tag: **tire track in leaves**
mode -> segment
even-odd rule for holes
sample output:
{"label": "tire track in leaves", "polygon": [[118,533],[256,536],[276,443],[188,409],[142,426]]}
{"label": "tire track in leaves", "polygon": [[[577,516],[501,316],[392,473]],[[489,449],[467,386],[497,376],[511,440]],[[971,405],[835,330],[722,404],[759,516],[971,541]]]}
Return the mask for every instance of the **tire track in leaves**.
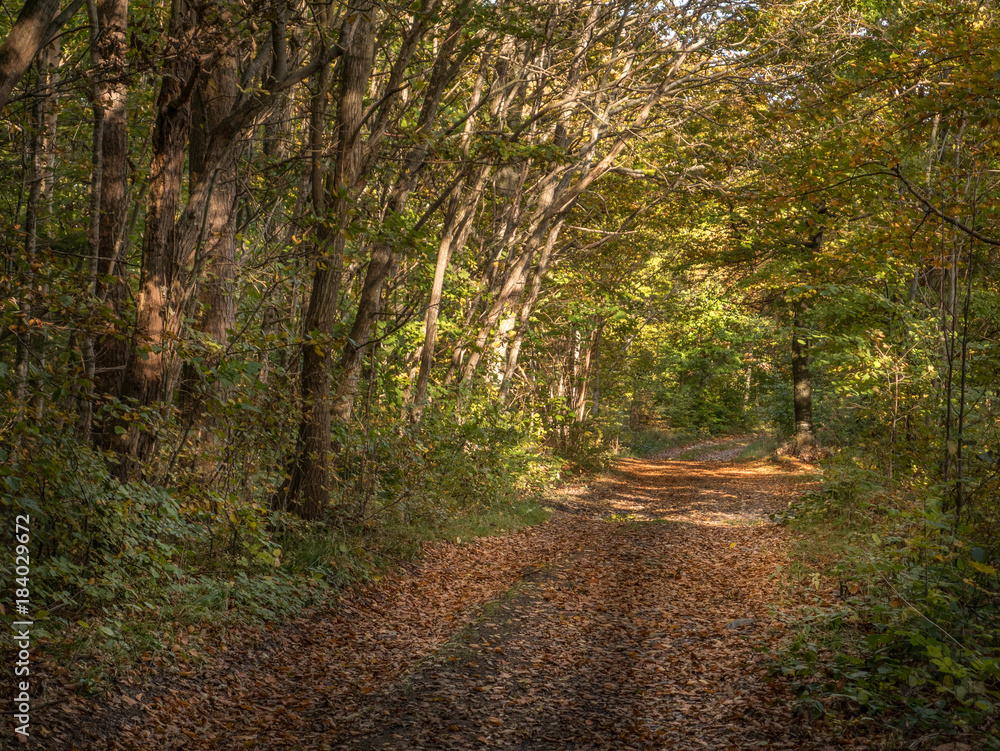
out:
{"label": "tire track in leaves", "polygon": [[[206,662],[196,670],[184,670],[164,677],[154,686],[129,690],[105,706],[73,707],[69,717],[55,717],[55,732],[47,733],[45,749],[170,749],[323,748],[326,733],[357,711],[377,688],[399,680],[418,661],[434,652],[460,628],[474,619],[483,604],[498,597],[527,573],[555,562],[582,545],[586,530],[572,517],[562,517],[537,528],[460,545],[441,543],[428,546],[418,567],[395,572],[326,608],[309,611],[291,623],[242,635],[236,632],[227,643],[205,648]],[[123,703],[132,710],[123,714]]]}
{"label": "tire track in leaves", "polygon": [[[777,529],[708,527],[676,522],[638,524],[594,522],[585,550],[537,575],[526,589],[498,607],[411,677],[405,688],[385,690],[353,724],[325,740],[332,749],[435,749],[494,748],[515,749],[783,748],[822,749],[830,746],[791,713],[789,697],[769,683],[760,649],[774,637],[768,627],[770,594],[766,576],[774,567],[782,537]],[[725,628],[736,619],[752,619],[740,629]]]}
{"label": "tire track in leaves", "polygon": [[[397,749],[428,748],[580,749],[831,748],[818,729],[793,716],[789,696],[768,680],[762,650],[780,637],[769,612],[777,596],[772,574],[785,561],[786,531],[763,521],[767,512],[784,508],[808,480],[798,468],[766,462],[739,464],[629,460],[588,488],[566,489],[555,502],[564,511],[537,529],[462,545],[440,544],[429,547],[420,566],[393,574],[366,589],[257,638],[253,650],[236,645],[215,654],[197,672],[171,677],[169,686],[112,733],[96,722],[93,735],[78,734],[67,747],[102,749]],[[726,628],[739,618],[743,627]]]}

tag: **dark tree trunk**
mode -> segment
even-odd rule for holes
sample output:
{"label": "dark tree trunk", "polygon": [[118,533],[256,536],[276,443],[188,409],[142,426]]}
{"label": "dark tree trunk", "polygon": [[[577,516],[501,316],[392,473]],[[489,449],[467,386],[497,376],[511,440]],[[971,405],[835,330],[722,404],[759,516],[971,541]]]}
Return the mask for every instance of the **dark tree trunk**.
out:
{"label": "dark tree trunk", "polygon": [[[183,180],[186,149],[191,128],[191,97],[198,71],[191,50],[178,48],[167,66],[156,103],[157,117],[153,137],[139,285],[136,303],[136,321],[128,351],[121,392],[124,401],[138,407],[148,406],[163,400],[172,346],[168,330],[177,323],[169,317],[176,292],[173,288],[181,282],[175,248],[176,217]],[[113,441],[112,447],[121,457],[115,472],[125,480],[133,474],[137,463],[147,460],[155,447],[155,435],[152,431],[133,427]],[[178,41],[185,38],[194,21],[194,14],[184,0],[176,0],[171,24],[171,38]],[[183,311],[173,310],[173,316],[181,316]]]}
{"label": "dark tree trunk", "polygon": [[[95,145],[100,151],[94,157],[95,169],[99,170],[98,212],[95,241],[94,292],[98,301],[109,308],[110,323],[95,337],[93,345],[93,375],[95,406],[99,408],[109,397],[119,395],[127,356],[125,333],[118,324],[127,294],[127,270],[124,255],[128,202],[127,105],[126,55],[127,51],[127,0],[97,0],[96,5],[99,32],[95,47],[95,56],[99,62],[99,80],[95,92]],[[98,422],[93,437],[96,445],[111,449],[114,436],[113,426]]]}
{"label": "dark tree trunk", "polygon": [[351,4],[342,38],[349,37],[342,62],[336,127],[337,139],[336,165],[332,185],[317,185],[318,169],[314,170],[313,191],[329,192],[337,197],[330,208],[333,216],[317,230],[318,255],[309,304],[304,324],[303,363],[301,381],[304,404],[296,451],[288,480],[274,502],[308,519],[319,519],[327,507],[330,491],[330,460],[332,447],[330,389],[332,360],[332,337],[338,318],[338,302],[345,238],[343,232],[350,220],[347,212],[358,193],[363,149],[360,132],[364,116],[364,96],[372,69],[375,3],[370,0],[359,0]]}
{"label": "dark tree trunk", "polygon": [[[367,345],[383,305],[383,291],[397,262],[397,252],[389,241],[379,240],[374,244],[362,289],[354,322],[340,362],[336,392],[333,403],[333,414],[336,419],[346,421],[351,417]],[[444,89],[458,71],[451,60],[468,5],[464,5],[460,13],[452,22],[439,51],[425,94],[425,98],[416,124],[417,132],[430,129],[437,112]],[[391,217],[403,212],[427,153],[427,145],[421,144],[410,150],[404,159],[402,169],[393,188],[387,215]],[[420,39],[427,30],[421,15],[413,24],[392,72],[399,78]],[[398,87],[393,79],[386,84],[391,93]],[[376,122],[375,128],[377,132],[385,127]],[[383,107],[382,113],[389,112],[388,108]]]}
{"label": "dark tree trunk", "polygon": [[800,324],[799,314],[796,310],[793,320],[792,333],[792,362],[793,396],[795,431],[794,443],[797,450],[815,444],[815,439],[813,427],[812,400],[807,337]]}
{"label": "dark tree trunk", "polygon": [[4,108],[15,86],[28,69],[38,53],[47,42],[51,32],[50,26],[56,18],[60,5],[59,0],[27,0],[0,49],[0,112]]}
{"label": "dark tree trunk", "polygon": [[[331,82],[330,66],[325,66],[316,73],[316,84],[311,97],[308,127],[309,155],[308,188],[314,216],[319,220],[314,227],[315,239],[314,248],[317,264],[313,279],[313,290],[303,327],[307,333],[310,325],[331,330],[336,321],[336,304],[342,272],[342,260],[343,246],[333,247],[338,240],[331,232],[327,219],[327,205],[326,196],[329,180],[324,169],[324,135]],[[271,500],[272,507],[293,510],[301,515],[313,512],[302,508],[299,497],[305,468],[304,463],[308,445],[316,444],[319,437],[311,433],[306,423],[312,419],[312,405],[306,403],[303,407],[303,418],[300,423],[295,451],[290,461],[285,481]],[[311,363],[308,381],[305,367],[301,375],[302,394],[315,387],[322,388],[315,365]],[[312,307],[320,288],[332,302],[322,304],[331,320],[321,320]],[[303,362],[311,355],[303,347]],[[325,478],[320,477],[318,482],[325,483]],[[322,511],[323,500],[316,516]],[[323,21],[328,22],[328,16],[323,16]],[[299,296],[295,293],[296,305]],[[294,321],[298,314],[291,315]],[[329,382],[324,388],[329,391]],[[304,181],[302,191],[307,186]]]}
{"label": "dark tree trunk", "polygon": [[[189,168],[192,191],[200,181],[209,181],[209,194],[201,216],[193,219],[200,227],[200,241],[196,247],[195,271],[204,270],[204,280],[199,289],[200,310],[195,313],[194,326],[220,359],[227,345],[229,330],[235,318],[233,284],[235,276],[237,150],[231,147],[225,149],[217,163],[208,163],[209,145],[213,133],[231,113],[237,97],[238,74],[235,56],[225,52],[216,62],[210,73],[202,76],[194,93]],[[201,377],[193,363],[184,363],[181,377],[181,402],[188,421],[195,421],[204,402],[200,387]]]}
{"label": "dark tree trunk", "polygon": [[[37,95],[33,101],[30,120],[26,135],[26,151],[28,192],[24,220],[24,280],[18,295],[17,306],[22,324],[18,333],[16,347],[15,380],[16,384],[15,401],[18,411],[18,422],[24,421],[28,413],[31,361],[36,358],[35,350],[39,343],[39,339],[32,330],[37,303],[36,259],[43,178],[43,144],[45,99],[44,95]],[[39,62],[39,85],[44,86],[43,65]]]}

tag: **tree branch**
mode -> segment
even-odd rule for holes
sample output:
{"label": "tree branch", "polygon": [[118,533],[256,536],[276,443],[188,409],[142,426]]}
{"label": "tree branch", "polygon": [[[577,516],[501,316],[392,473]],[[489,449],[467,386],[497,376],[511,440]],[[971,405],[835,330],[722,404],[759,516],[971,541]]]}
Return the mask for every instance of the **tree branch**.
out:
{"label": "tree branch", "polygon": [[960,220],[945,213],[939,209],[928,199],[921,194],[917,189],[902,173],[898,165],[887,172],[898,179],[908,191],[912,195],[924,206],[926,210],[970,236],[986,244],[996,247],[1000,247],[1000,241],[984,235]]}

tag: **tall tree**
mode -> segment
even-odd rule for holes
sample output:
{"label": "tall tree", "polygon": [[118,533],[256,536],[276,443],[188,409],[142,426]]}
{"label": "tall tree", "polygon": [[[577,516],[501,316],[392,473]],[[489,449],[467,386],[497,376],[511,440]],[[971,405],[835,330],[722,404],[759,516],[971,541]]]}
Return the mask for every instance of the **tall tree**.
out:
{"label": "tall tree", "polygon": [[[391,223],[399,219],[405,210],[410,193],[414,188],[428,152],[428,143],[434,138],[433,127],[444,92],[461,70],[460,64],[471,49],[468,44],[455,56],[459,43],[461,31],[468,19],[469,3],[463,1],[455,8],[451,22],[444,34],[444,41],[440,44],[424,95],[424,100],[414,128],[420,139],[404,157],[389,198],[386,220]],[[398,250],[394,247],[395,239],[379,238],[373,245],[358,303],[356,315],[339,366],[334,397],[333,412],[337,420],[349,420],[352,412],[360,373],[367,345],[377,318],[383,308],[383,291],[392,269],[397,262]],[[436,3],[427,3],[417,14],[406,38],[404,48],[395,62],[386,86],[390,93],[399,86],[416,46],[426,31],[427,19],[436,9]],[[375,131],[369,139],[367,149],[372,149],[381,136],[380,131],[389,118],[387,105],[392,101],[390,97],[381,104],[380,118],[375,125]]]}
{"label": "tall tree", "polygon": [[[229,330],[235,321],[234,283],[236,268],[237,148],[226,148],[220,158],[208,164],[208,148],[214,133],[231,115],[237,100],[239,80],[235,44],[231,43],[219,51],[211,70],[201,75],[193,96],[192,128],[189,161],[189,182],[193,188],[204,181],[209,183],[209,195],[200,218],[200,238],[194,261],[194,273],[204,272],[204,281],[200,287],[194,319],[194,329],[203,335],[207,363],[220,362],[226,350]],[[204,399],[199,371],[191,362],[185,362],[181,382],[188,420],[193,420]],[[226,23],[228,14],[224,14],[218,22]]]}
{"label": "tall tree", "polygon": [[317,519],[326,511],[330,493],[330,457],[332,449],[330,392],[331,388],[332,342],[339,311],[338,300],[346,235],[351,219],[350,209],[360,193],[364,147],[361,130],[364,119],[364,99],[372,69],[376,4],[370,0],[352,0],[345,15],[340,33],[343,54],[338,63],[339,80],[335,95],[336,108],[334,131],[336,139],[335,164],[329,183],[323,186],[332,196],[325,221],[332,225],[330,234],[323,233],[324,244],[318,248],[308,308],[304,321],[305,339],[302,349],[301,391],[304,403],[297,444],[287,480],[274,502],[294,510],[305,518]]}
{"label": "tall tree", "polygon": [[[187,0],[177,0],[173,3],[169,29],[170,53],[156,102],[156,118],[152,142],[152,150],[135,321],[120,392],[123,398],[140,407],[164,400],[172,345],[169,331],[183,311],[171,310],[171,302],[177,304],[184,285],[181,265],[176,253],[175,223],[183,184],[185,160],[191,125],[191,99],[200,69],[196,53],[190,44],[199,18]],[[114,447],[122,457],[119,467],[120,476],[127,477],[134,471],[135,462],[147,459],[155,446],[155,434],[149,429],[132,428],[120,435]]]}
{"label": "tall tree", "polygon": [[14,24],[0,48],[0,113],[4,109],[15,86],[28,69],[38,53],[48,44],[59,30],[79,9],[83,4],[83,0],[72,0],[63,12],[59,14],[60,0],[26,0]]}
{"label": "tall tree", "polygon": [[[102,405],[119,393],[126,362],[125,332],[119,326],[127,293],[126,233],[129,187],[127,101],[127,32],[128,0],[96,0],[91,14],[92,32],[92,54],[97,80],[93,96],[94,127],[92,158],[92,204],[90,222],[91,282],[97,303],[106,309],[108,322],[86,344],[85,363],[94,384],[82,420],[83,436],[90,434],[93,407]],[[110,448],[114,443],[101,422],[94,436],[97,445]]]}

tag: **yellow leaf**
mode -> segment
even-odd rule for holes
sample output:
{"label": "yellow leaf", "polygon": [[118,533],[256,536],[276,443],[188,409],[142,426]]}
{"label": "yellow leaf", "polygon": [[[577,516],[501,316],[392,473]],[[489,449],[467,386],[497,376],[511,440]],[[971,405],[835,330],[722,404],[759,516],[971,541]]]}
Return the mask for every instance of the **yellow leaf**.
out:
{"label": "yellow leaf", "polygon": [[993,566],[975,561],[970,561],[971,565],[978,571],[985,574],[990,575],[995,575],[997,572]]}

